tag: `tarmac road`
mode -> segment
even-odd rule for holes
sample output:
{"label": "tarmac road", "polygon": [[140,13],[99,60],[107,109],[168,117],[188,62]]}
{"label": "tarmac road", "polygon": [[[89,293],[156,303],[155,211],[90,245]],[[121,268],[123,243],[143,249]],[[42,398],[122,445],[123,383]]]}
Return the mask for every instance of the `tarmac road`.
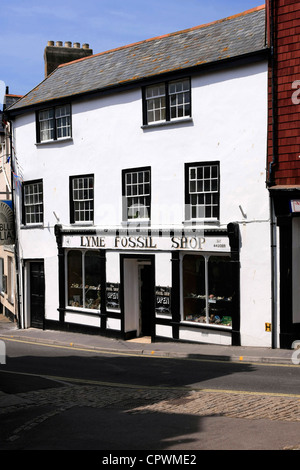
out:
{"label": "tarmac road", "polygon": [[[0,392],[0,450],[101,450],[104,457],[109,450],[116,455],[121,451],[124,455],[141,456],[140,452],[167,451],[171,453],[175,451],[197,453],[202,450],[267,450],[300,449],[300,396],[293,396],[220,390],[185,390],[173,388],[152,387],[106,386],[102,383],[75,382],[56,379],[25,376],[27,381],[36,380],[34,387],[30,386],[21,393],[13,394]],[[144,354],[158,354],[171,356],[174,345],[124,343],[90,337],[35,330],[18,330],[10,325],[2,329],[0,321],[0,336],[40,343],[74,345],[80,340],[80,346],[89,349],[93,347],[102,348],[110,346],[107,350],[111,352],[122,349],[123,354],[137,352]],[[288,363],[291,351],[281,353],[260,350],[260,360],[265,361],[276,358],[279,364]],[[176,345],[174,356],[194,355],[205,352],[202,348],[195,349],[195,345]],[[258,358],[258,351],[243,349],[243,359],[253,357]],[[211,357],[212,349],[206,347],[206,357]],[[233,356],[226,355],[223,360],[232,360]],[[241,350],[232,352],[237,358]],[[6,367],[0,367],[3,376]]]}

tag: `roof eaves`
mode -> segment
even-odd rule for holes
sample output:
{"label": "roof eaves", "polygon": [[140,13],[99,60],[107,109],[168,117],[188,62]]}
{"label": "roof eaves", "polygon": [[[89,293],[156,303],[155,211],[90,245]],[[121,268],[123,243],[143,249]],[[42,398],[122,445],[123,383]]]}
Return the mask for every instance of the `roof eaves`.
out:
{"label": "roof eaves", "polygon": [[33,103],[28,103],[21,107],[14,109],[11,107],[6,110],[10,112],[11,116],[25,113],[32,109],[42,109],[45,105],[61,103],[71,99],[80,99],[89,96],[109,93],[121,88],[125,90],[130,88],[135,87],[139,84],[144,84],[148,81],[153,83],[153,78],[157,76],[157,81],[164,79],[171,75],[178,74],[178,76],[184,74],[189,74],[190,75],[196,73],[200,70],[214,69],[217,67],[221,67],[234,61],[238,61],[239,63],[252,57],[266,56],[265,55],[268,51],[268,47],[263,48],[263,49],[245,54],[246,55],[231,56],[222,59],[218,59],[213,62],[202,61],[194,65],[187,67],[181,67],[169,70],[167,69],[159,72],[153,71],[153,73],[145,76],[134,76],[129,79],[99,87],[83,91],[56,96],[52,96],[48,99],[44,99]]}

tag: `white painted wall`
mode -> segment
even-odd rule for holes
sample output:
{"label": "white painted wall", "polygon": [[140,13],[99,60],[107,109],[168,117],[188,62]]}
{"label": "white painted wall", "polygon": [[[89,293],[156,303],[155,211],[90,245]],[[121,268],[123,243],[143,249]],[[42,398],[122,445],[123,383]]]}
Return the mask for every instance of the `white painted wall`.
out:
{"label": "white painted wall", "polygon": [[[142,129],[142,98],[140,89],[72,104],[72,141],[36,145],[35,113],[18,117],[14,126],[17,156],[23,171],[24,180],[44,178],[45,221],[43,230],[21,229],[20,239],[24,258],[44,257],[51,273],[51,297],[46,304],[46,317],[52,319],[54,307],[58,305],[57,278],[58,269],[54,269],[57,250],[53,229],[57,221],[52,211],[58,215],[62,224],[69,225],[69,175],[94,173],[95,177],[95,224],[100,227],[120,226],[122,218],[122,200],[121,173],[122,169],[146,166],[152,167],[152,226],[180,227],[184,219],[184,162],[220,161],[220,191],[221,203],[220,218],[221,228],[234,221],[240,222],[242,236],[241,259],[241,324],[242,344],[270,346],[271,337],[264,330],[264,323],[270,321],[271,295],[268,191],[265,186],[265,175],[267,123],[267,62],[253,64],[219,72],[199,74],[198,78],[192,78],[192,123],[181,123],[159,128]],[[165,265],[164,270],[156,269],[157,278],[168,284],[171,268],[167,268],[168,261],[166,257],[156,262]],[[119,266],[111,259],[113,266],[108,265],[108,282],[117,282]],[[248,218],[242,217],[240,205]]]}

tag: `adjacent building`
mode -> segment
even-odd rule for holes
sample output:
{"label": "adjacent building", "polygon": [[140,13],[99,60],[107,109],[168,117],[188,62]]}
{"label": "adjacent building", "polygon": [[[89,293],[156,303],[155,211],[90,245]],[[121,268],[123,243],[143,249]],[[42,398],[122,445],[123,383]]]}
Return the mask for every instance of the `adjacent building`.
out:
{"label": "adjacent building", "polygon": [[15,183],[11,165],[11,154],[12,152],[10,135],[10,127],[3,117],[3,111],[21,98],[21,95],[13,95],[9,93],[8,87],[6,87],[6,92],[4,96],[3,110],[0,111],[0,312],[13,321],[19,321],[18,302],[18,292],[16,282],[15,257],[16,257],[15,231],[15,226],[13,206],[13,192]]}
{"label": "adjacent building", "polygon": [[269,49],[266,36],[266,12],[263,6],[226,19],[75,60],[60,65],[47,75],[44,81],[8,109],[8,118],[12,128],[14,171],[23,183],[15,189],[15,207],[18,224],[20,307],[22,326],[86,331],[129,338],[142,335],[173,340],[204,342],[215,344],[278,347],[279,321],[272,308],[272,274],[271,225],[266,177],[268,122],[268,85]]}
{"label": "adjacent building", "polygon": [[279,318],[280,330],[280,347],[290,348],[293,342],[300,339],[300,291],[299,287],[300,275],[300,176],[300,123],[299,114],[300,106],[300,51],[299,47],[300,33],[300,5],[298,1],[294,0],[285,1],[281,0],[271,1],[267,1],[269,22],[268,32],[272,54],[270,62],[269,85],[269,122],[267,182],[271,198],[271,202],[273,262],[273,308]]}

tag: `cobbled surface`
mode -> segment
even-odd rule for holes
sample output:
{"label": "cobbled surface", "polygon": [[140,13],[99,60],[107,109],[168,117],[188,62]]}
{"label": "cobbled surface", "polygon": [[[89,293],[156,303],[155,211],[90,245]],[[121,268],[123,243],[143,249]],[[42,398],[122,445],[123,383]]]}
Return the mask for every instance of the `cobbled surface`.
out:
{"label": "cobbled surface", "polygon": [[[195,416],[219,416],[235,418],[281,420],[279,421],[300,422],[300,399],[296,397],[280,396],[220,391],[210,391],[206,390],[194,391],[170,389],[159,389],[151,388],[147,389],[99,386],[91,385],[69,385],[58,388],[52,388],[16,394],[17,404],[0,408],[0,414],[7,415],[30,409],[35,408],[35,417],[20,424],[6,436],[5,441],[12,444],[26,433],[49,419],[74,407],[86,407],[120,409],[123,413],[136,414],[159,413],[176,413],[185,415],[189,414]],[[300,449],[300,447],[294,447],[294,450]]]}
{"label": "cobbled surface", "polygon": [[149,389],[111,387],[88,385],[70,385],[59,388],[42,390],[16,394],[20,400],[19,404],[0,409],[0,414],[13,412],[21,409],[49,405],[60,410],[65,410],[72,407],[121,408],[128,413],[151,413],[155,412],[164,413],[192,414],[196,416],[215,415],[237,418],[278,420],[296,422],[300,421],[300,398],[281,395],[270,395],[235,392],[217,391],[185,391],[173,389]]}

